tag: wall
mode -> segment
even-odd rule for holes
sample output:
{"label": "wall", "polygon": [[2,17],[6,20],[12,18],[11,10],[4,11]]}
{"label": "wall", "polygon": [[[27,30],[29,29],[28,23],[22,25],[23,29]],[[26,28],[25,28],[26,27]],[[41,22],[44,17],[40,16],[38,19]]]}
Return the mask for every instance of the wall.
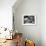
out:
{"label": "wall", "polygon": [[13,4],[17,1],[15,0],[0,0],[0,27],[6,27],[10,29],[12,28],[12,8]]}
{"label": "wall", "polygon": [[[23,36],[26,40],[26,38],[29,39],[34,40],[36,45],[37,46],[41,46],[41,22],[40,24],[41,19],[40,21],[41,15],[41,0],[24,0],[19,4],[21,5],[17,5],[17,9],[16,7],[13,7],[14,16],[15,22],[14,21],[15,25],[15,29],[19,30],[18,31],[18,32],[22,32],[23,34]],[[22,16],[25,14],[34,14],[32,15],[36,16],[36,25],[32,25],[28,26],[30,25],[26,26],[22,25]],[[16,6],[15,4],[14,6]]]}
{"label": "wall", "polygon": [[46,0],[42,0],[41,3],[41,17],[40,22],[41,20],[40,24],[41,22],[41,34],[42,46],[46,46]]}

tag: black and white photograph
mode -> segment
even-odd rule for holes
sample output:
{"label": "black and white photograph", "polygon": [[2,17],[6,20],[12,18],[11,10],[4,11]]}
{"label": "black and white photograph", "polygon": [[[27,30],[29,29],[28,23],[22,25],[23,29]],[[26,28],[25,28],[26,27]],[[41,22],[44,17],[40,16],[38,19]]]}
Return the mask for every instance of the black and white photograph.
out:
{"label": "black and white photograph", "polygon": [[32,15],[24,15],[23,18],[23,24],[26,25],[35,25],[36,23],[36,16]]}

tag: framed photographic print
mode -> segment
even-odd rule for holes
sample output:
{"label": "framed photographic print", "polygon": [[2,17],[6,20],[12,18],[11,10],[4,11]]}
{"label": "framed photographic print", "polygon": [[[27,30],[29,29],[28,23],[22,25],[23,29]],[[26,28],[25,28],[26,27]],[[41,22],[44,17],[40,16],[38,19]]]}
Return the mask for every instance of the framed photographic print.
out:
{"label": "framed photographic print", "polygon": [[36,23],[36,16],[32,15],[23,15],[22,20],[22,24],[25,25],[35,25]]}

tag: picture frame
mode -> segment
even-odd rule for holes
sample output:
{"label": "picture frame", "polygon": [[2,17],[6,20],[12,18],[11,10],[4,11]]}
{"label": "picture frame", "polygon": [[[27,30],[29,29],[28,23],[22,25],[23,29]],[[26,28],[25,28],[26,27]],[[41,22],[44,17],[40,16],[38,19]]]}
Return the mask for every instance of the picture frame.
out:
{"label": "picture frame", "polygon": [[22,25],[36,25],[36,16],[34,15],[28,14],[24,14],[22,17]]}

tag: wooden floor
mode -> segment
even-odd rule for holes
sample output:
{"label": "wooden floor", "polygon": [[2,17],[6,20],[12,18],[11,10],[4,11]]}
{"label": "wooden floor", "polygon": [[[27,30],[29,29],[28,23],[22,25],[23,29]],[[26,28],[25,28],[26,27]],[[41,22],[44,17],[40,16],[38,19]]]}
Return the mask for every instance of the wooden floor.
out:
{"label": "wooden floor", "polygon": [[6,40],[6,42],[2,43],[0,46],[16,46],[15,43],[15,39],[11,40]]}

